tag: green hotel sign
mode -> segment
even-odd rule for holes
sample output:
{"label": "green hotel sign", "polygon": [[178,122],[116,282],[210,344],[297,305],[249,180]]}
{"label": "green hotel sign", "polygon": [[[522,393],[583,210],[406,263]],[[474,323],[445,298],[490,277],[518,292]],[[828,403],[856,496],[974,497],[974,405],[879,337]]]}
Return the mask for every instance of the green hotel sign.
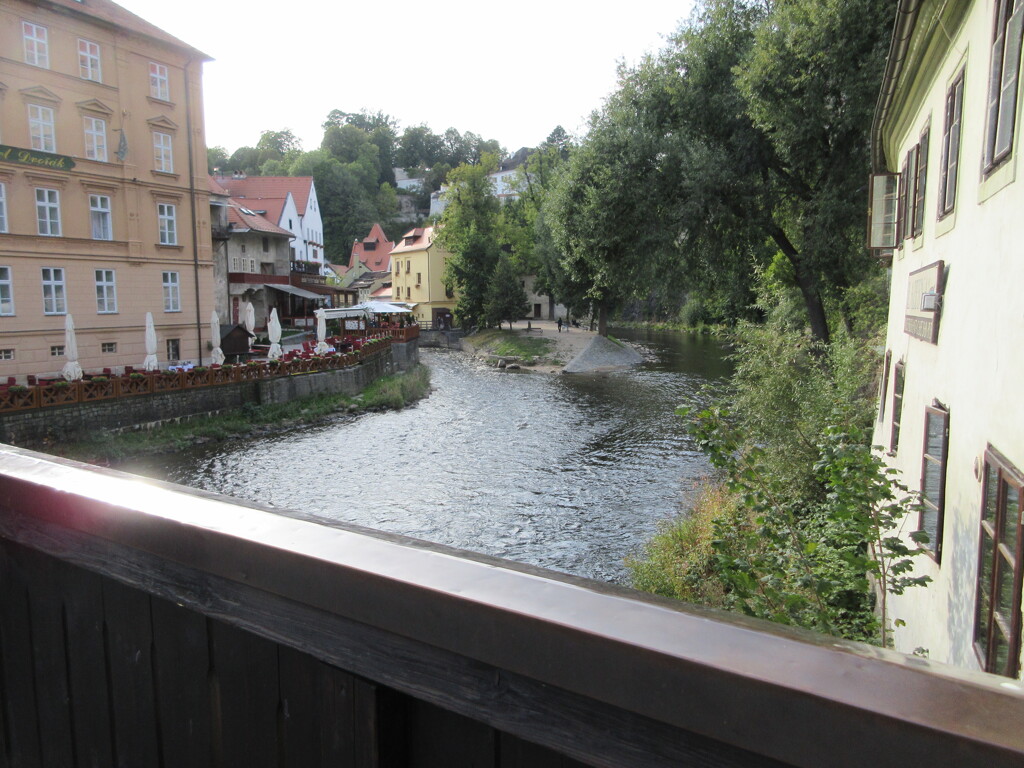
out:
{"label": "green hotel sign", "polygon": [[16,163],[46,169],[68,171],[75,167],[75,162],[71,157],[21,148],[4,145],[0,145],[0,162]]}

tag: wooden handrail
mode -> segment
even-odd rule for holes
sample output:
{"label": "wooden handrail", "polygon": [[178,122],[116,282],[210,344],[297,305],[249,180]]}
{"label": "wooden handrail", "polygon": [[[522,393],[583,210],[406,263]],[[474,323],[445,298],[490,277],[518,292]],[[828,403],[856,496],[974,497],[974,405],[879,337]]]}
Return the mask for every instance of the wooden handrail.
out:
{"label": "wooden handrail", "polygon": [[0,537],[269,639],[352,673],[594,765],[652,765],[656,764],[858,766],[868,761],[887,765],[1012,766],[1024,761],[1024,694],[1021,683],[741,617],[691,607],[612,586],[444,547],[278,511],[9,447],[0,447]]}

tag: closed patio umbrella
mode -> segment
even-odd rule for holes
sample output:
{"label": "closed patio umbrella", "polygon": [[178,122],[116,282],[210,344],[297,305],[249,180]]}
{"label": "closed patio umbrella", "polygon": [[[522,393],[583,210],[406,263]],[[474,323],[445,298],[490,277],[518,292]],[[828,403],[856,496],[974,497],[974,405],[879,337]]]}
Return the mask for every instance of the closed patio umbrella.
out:
{"label": "closed patio umbrella", "polygon": [[64,353],[66,358],[66,362],[62,369],[61,374],[66,381],[74,381],[82,379],[83,375],[82,369],[78,361],[78,356],[77,343],[72,315],[69,312],[65,317],[65,336]]}
{"label": "closed patio umbrella", "polygon": [[158,370],[159,366],[156,354],[157,352],[157,338],[152,313],[147,311],[146,315],[145,342],[146,356],[143,363],[143,369],[147,371],[153,371]]}
{"label": "closed patio umbrella", "polygon": [[214,310],[211,315],[211,331],[213,347],[211,354],[211,360],[213,365],[222,365],[225,360],[225,356],[220,346],[221,341],[220,324],[217,312]]}
{"label": "closed patio umbrella", "polygon": [[245,307],[243,317],[243,323],[245,328],[249,334],[249,347],[251,351],[253,341],[253,337],[255,326],[255,311],[251,302],[248,302]]}
{"label": "closed patio umbrella", "polygon": [[326,342],[326,319],[323,313],[317,312],[317,344],[314,350],[316,354],[327,354],[331,349]]}
{"label": "closed patio umbrella", "polygon": [[270,348],[268,354],[268,358],[272,360],[280,359],[283,353],[280,343],[282,331],[276,308],[273,308],[271,314],[268,326],[268,334],[270,342]]}

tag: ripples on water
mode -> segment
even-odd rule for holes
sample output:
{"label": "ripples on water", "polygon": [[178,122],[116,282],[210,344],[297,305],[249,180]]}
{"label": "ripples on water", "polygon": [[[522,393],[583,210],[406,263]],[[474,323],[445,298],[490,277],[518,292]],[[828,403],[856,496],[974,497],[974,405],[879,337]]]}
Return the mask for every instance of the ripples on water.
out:
{"label": "ripples on water", "polygon": [[596,376],[500,373],[459,352],[421,350],[421,360],[431,368],[433,389],[429,397],[404,411],[366,414],[254,441],[238,441],[188,452],[160,472],[169,480],[209,490],[603,580],[624,581],[623,560],[655,530],[658,521],[679,512],[690,499],[695,481],[707,472],[707,464],[684,433],[673,409],[683,402],[693,402],[704,383],[727,374],[717,344],[673,335],[647,335],[642,350],[646,363],[633,371]]}

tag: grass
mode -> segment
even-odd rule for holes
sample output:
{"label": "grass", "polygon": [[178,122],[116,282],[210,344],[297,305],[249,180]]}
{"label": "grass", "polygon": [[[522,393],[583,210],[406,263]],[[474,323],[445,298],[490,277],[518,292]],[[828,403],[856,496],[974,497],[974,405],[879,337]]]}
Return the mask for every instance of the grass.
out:
{"label": "grass", "polygon": [[421,365],[403,374],[379,379],[354,397],[339,394],[321,395],[280,403],[262,405],[250,403],[236,410],[164,425],[150,430],[112,433],[102,432],[83,440],[63,443],[50,449],[51,453],[86,461],[118,461],[134,456],[175,452],[196,444],[242,437],[256,433],[262,434],[318,422],[340,413],[355,413],[372,410],[399,409],[425,396],[430,388],[430,369]]}
{"label": "grass", "polygon": [[475,334],[468,340],[474,347],[491,354],[506,357],[516,357],[526,364],[530,365],[545,359],[550,348],[554,342],[550,339],[539,336],[532,336],[522,332],[499,329],[486,329]]}

